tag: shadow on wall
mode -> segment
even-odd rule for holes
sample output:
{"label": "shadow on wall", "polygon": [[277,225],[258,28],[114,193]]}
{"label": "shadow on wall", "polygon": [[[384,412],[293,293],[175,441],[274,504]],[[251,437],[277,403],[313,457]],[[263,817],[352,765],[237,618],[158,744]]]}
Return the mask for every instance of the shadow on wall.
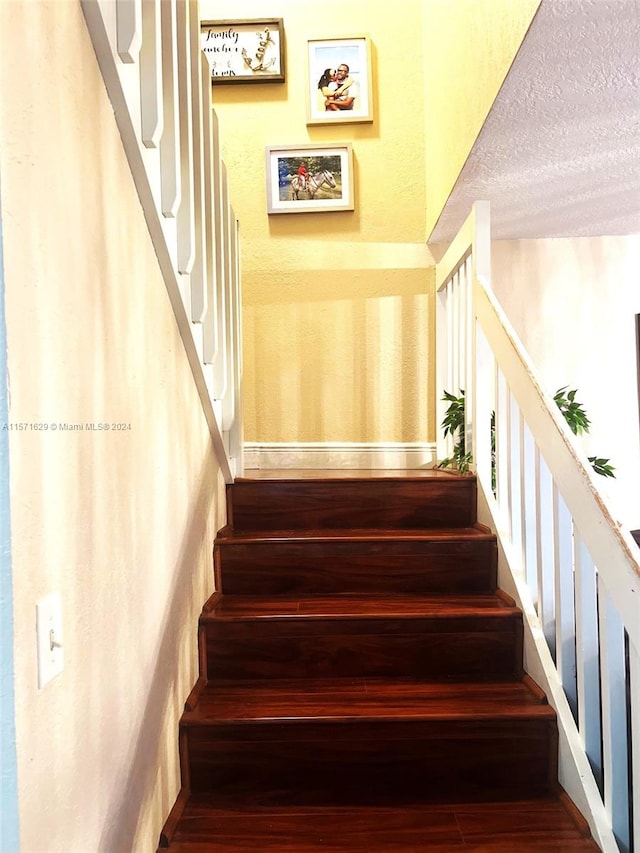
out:
{"label": "shadow on wall", "polygon": [[245,398],[246,440],[251,441],[295,442],[412,442],[429,440],[429,434],[435,434],[433,405],[434,389],[428,386],[434,354],[432,297],[425,292],[402,295],[369,295],[365,298],[350,297],[343,292],[340,299],[338,284],[324,288],[321,299],[311,299],[306,287],[301,288],[299,300],[245,306],[246,347],[245,352]]}
{"label": "shadow on wall", "polygon": [[[219,518],[216,498],[218,473],[211,455],[204,463],[198,480],[200,487],[183,540],[154,671],[149,681],[150,688],[147,701],[142,713],[125,785],[108,809],[99,849],[114,852],[131,850],[150,796],[156,796],[153,816],[157,823],[152,829],[156,837],[147,840],[149,849],[155,849],[161,828],[175,800],[175,776],[168,778],[172,768],[177,775],[178,755],[169,756],[163,760],[162,753],[166,746],[177,742],[178,720],[188,694],[197,678],[197,656],[193,651],[197,636],[197,619],[201,608],[210,593],[203,583],[201,589],[194,589],[194,569],[203,553],[211,554],[212,543],[205,541],[209,528],[206,520]],[[156,775],[161,767],[166,775],[156,786]],[[132,649],[132,665],[135,665],[135,656]],[[114,744],[113,748],[118,749],[124,745]],[[210,571],[213,577],[212,556]]]}

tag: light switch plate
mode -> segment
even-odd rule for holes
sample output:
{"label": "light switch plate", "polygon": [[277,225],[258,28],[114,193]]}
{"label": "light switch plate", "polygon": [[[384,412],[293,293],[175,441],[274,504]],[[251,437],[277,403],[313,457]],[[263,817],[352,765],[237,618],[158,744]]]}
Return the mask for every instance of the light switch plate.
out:
{"label": "light switch plate", "polygon": [[47,683],[62,671],[64,662],[62,643],[62,618],[61,599],[59,594],[54,593],[39,601],[36,605],[36,619],[38,670],[38,688],[42,689]]}

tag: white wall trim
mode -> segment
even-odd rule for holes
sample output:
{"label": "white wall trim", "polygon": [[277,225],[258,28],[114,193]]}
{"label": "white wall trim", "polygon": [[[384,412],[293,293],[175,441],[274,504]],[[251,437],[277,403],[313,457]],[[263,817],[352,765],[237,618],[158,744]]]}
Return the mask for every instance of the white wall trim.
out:
{"label": "white wall trim", "polygon": [[436,463],[436,450],[435,443],[336,443],[332,442],[320,443],[282,443],[246,442],[244,446],[244,457],[245,469],[323,469],[327,468],[346,469],[413,469],[434,467]]}

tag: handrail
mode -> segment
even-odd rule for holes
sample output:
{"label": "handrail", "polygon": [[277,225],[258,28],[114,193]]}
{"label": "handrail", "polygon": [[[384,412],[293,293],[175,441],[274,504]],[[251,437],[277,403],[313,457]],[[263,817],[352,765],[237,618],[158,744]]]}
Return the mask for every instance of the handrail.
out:
{"label": "handrail", "polygon": [[[437,268],[437,366],[438,400],[445,391],[465,393],[466,447],[470,451],[490,523],[498,534],[504,572],[520,597],[531,638],[530,649],[538,658],[526,663],[543,682],[558,713],[561,741],[568,745],[561,757],[561,780],[574,800],[583,806],[596,839],[605,851],[640,849],[640,552],[632,536],[616,522],[588,461],[555,404],[539,383],[534,367],[491,290],[489,203],[478,202]],[[442,442],[437,455],[450,455]],[[495,416],[495,431],[492,436],[492,412]]]}
{"label": "handrail", "polygon": [[196,0],[81,0],[82,9],[111,102],[144,214],[225,482],[242,473],[242,429],[240,399],[242,377],[238,225],[228,194],[218,139],[217,121],[211,105],[210,70],[200,47],[200,25]]}

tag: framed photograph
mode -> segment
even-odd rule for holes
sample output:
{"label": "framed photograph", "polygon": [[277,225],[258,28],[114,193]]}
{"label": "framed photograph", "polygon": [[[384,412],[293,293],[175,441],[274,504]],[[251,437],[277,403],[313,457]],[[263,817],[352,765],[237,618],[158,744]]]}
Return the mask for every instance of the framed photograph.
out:
{"label": "framed photograph", "polygon": [[354,184],[352,147],[350,143],[330,145],[305,144],[294,146],[266,146],[267,209],[269,214],[344,211],[354,210]]}
{"label": "framed photograph", "polygon": [[206,21],[201,22],[201,47],[207,58],[211,71],[212,83],[248,83],[285,82],[285,61],[283,21],[280,17],[274,19]]}
{"label": "framed photograph", "polygon": [[307,125],[339,123],[371,122],[374,118],[372,88],[371,53],[369,37],[364,36],[328,39],[313,39],[308,41]]}

